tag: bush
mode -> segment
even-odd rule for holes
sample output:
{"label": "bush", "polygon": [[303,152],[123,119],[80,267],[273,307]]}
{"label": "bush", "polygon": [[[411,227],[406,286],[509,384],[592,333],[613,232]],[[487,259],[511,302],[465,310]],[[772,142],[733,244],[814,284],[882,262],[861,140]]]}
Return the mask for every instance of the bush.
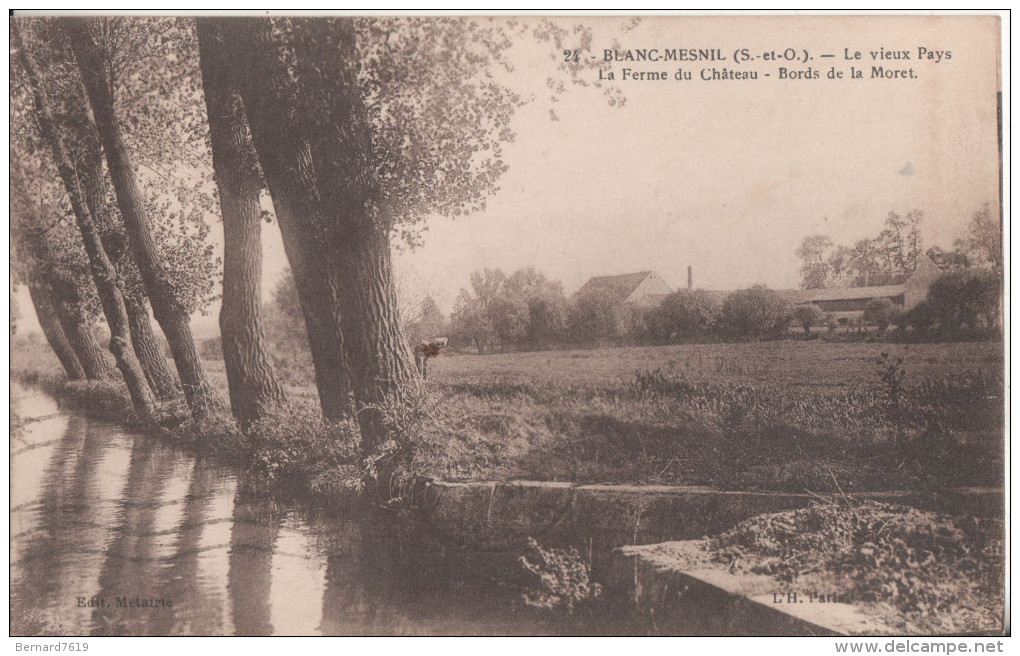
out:
{"label": "bush", "polygon": [[681,289],[666,296],[659,307],[648,312],[649,328],[653,338],[660,341],[671,341],[694,338],[705,332],[713,326],[719,314],[719,308],[708,293],[700,290]]}
{"label": "bush", "polygon": [[876,298],[868,301],[864,307],[863,318],[864,322],[871,325],[876,325],[879,329],[880,333],[885,333],[889,325],[896,319],[898,314],[896,305],[889,298]]}
{"label": "bush", "polygon": [[724,300],[719,324],[722,328],[734,335],[742,337],[759,338],[768,335],[782,333],[789,325],[792,318],[792,314],[789,303],[772,290],[760,285],[730,293]]}
{"label": "bush", "polygon": [[[819,503],[804,509],[756,516],[709,540],[708,547],[713,559],[734,569],[769,575],[785,584],[807,589],[836,589],[839,594],[856,600],[885,602],[894,606],[911,621],[937,625],[943,631],[979,630],[1000,623],[1002,608],[1003,546],[1001,521],[945,516],[906,507],[868,501],[858,504],[848,500],[844,503]],[[916,626],[911,632],[926,632],[926,627]],[[968,618],[962,609],[978,614]]]}
{"label": "bush", "polygon": [[926,335],[932,331],[937,322],[934,310],[930,302],[926,300],[920,303],[905,313],[902,320],[904,326],[909,326],[922,335]]}
{"label": "bush", "polygon": [[359,462],[359,431],[351,421],[331,422],[324,420],[312,403],[291,403],[279,412],[255,422],[248,432],[252,454],[249,464],[250,485],[257,488],[288,489],[293,492],[303,491],[318,496],[355,495],[363,490],[364,471]]}
{"label": "bush", "polygon": [[577,298],[569,309],[568,323],[571,339],[577,343],[600,344],[607,344],[621,341],[628,334],[630,313],[627,308],[621,307],[613,295],[602,292],[592,292]]}
{"label": "bush", "polygon": [[966,328],[973,332],[982,328],[993,329],[998,327],[1001,293],[999,276],[993,271],[955,271],[939,277],[929,289],[927,301],[934,320],[941,332],[951,335],[958,335]]}
{"label": "bush", "polygon": [[811,328],[822,323],[825,317],[824,312],[817,306],[811,303],[796,305],[793,311],[793,321],[804,329],[805,335],[809,334]]}
{"label": "bush", "polygon": [[205,360],[216,361],[224,360],[221,338],[219,337],[204,338],[200,343],[200,357]]}

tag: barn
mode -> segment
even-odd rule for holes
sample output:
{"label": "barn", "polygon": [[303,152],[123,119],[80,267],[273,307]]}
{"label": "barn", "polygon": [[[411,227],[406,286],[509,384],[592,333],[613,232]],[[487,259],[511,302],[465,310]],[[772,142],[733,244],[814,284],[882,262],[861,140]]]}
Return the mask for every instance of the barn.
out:
{"label": "barn", "polygon": [[674,290],[653,270],[634,273],[610,276],[591,277],[573,296],[574,300],[587,296],[596,296],[614,305],[630,305],[642,308],[658,307],[667,295]]}
{"label": "barn", "polygon": [[903,310],[910,310],[926,298],[930,287],[941,273],[934,263],[926,256],[921,255],[918,259],[915,269],[901,283],[888,285],[802,290],[790,290],[786,298],[794,303],[811,303],[828,313],[861,313],[868,302],[874,299],[888,299]]}

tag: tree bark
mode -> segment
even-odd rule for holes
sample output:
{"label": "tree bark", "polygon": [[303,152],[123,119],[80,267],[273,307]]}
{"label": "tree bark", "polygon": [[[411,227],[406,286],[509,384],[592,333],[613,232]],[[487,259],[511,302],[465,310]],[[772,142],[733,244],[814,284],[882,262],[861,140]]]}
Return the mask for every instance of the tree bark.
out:
{"label": "tree bark", "polygon": [[239,74],[238,85],[250,124],[252,138],[273,202],[306,324],[322,412],[325,417],[333,420],[354,416],[356,408],[351,386],[350,369],[339,319],[338,280],[334,274],[330,254],[315,228],[319,205],[319,193],[315,182],[308,136],[300,124],[292,120],[296,102],[294,88],[289,85],[274,59],[275,51],[267,22],[233,18],[222,30],[225,45],[236,61],[249,63]]}
{"label": "tree bark", "polygon": [[119,278],[127,313],[132,345],[152,392],[162,401],[169,401],[179,397],[181,390],[179,381],[153,334],[147,299],[140,288],[128,291],[127,278],[137,280],[137,270],[125,246],[124,226],[117,221],[107,201],[107,186],[103,169],[102,148],[96,126],[90,115],[83,89],[79,86],[76,93],[69,93],[65,101],[65,112],[74,137],[75,147],[70,148],[78,177],[81,183],[85,203],[97,226],[104,249],[113,263]]}
{"label": "tree bark", "polygon": [[[247,75],[241,87],[259,157],[270,188],[306,317],[324,412],[328,417],[323,378],[318,374],[336,367],[325,359],[344,349],[365,450],[371,450],[384,439],[381,414],[374,406],[393,394],[400,398],[404,387],[416,377],[396,313],[395,293],[392,279],[388,223],[370,214],[369,208],[376,194],[371,182],[371,129],[356,80],[358,57],[352,23],[341,20],[315,31],[306,43],[300,38],[284,45],[286,57],[296,57],[296,68],[317,81],[306,82],[286,69],[268,19],[235,21],[227,32],[234,39],[230,46],[237,59],[248,63]],[[317,348],[314,335],[318,330],[329,348]],[[331,85],[320,89],[315,84]]]}
{"label": "tree bark", "polygon": [[128,317],[131,339],[135,353],[139,360],[151,389],[160,400],[167,401],[179,398],[181,391],[180,382],[175,372],[168,364],[162,349],[153,332],[146,298],[140,294],[124,293],[124,299]]}
{"label": "tree bark", "polygon": [[90,103],[135,261],[140,273],[156,319],[168,340],[187,401],[194,415],[200,416],[215,408],[221,407],[222,403],[206,377],[194,341],[187,312],[179,304],[167,277],[152,234],[150,223],[121,132],[114,105],[113,92],[106,74],[110,64],[107,53],[95,42],[88,21],[97,20],[84,17],[66,19],[66,27]]}
{"label": "tree bark", "polygon": [[64,331],[57,311],[47,290],[37,284],[29,283],[28,286],[30,295],[39,323],[48,342],[64,369],[69,381],[86,379],[86,374]]}
{"label": "tree bark", "polygon": [[80,194],[80,182],[64,148],[63,141],[52,118],[47,101],[47,96],[31,57],[22,40],[16,25],[12,24],[21,61],[30,80],[36,107],[36,115],[45,138],[49,144],[56,164],[70,201],[89,262],[90,269],[97,288],[104,312],[111,331],[109,347],[123,376],[136,411],[147,419],[153,417],[153,401],[141,367],[132,350],[126,311],[115,271],[106,254],[91,216]]}
{"label": "tree bark", "polygon": [[342,324],[351,364],[355,394],[360,407],[358,417],[362,432],[363,447],[369,451],[385,439],[382,413],[376,407],[390,397],[397,402],[404,402],[404,390],[417,378],[406,340],[398,322],[395,289],[393,284],[388,235],[373,226],[364,226],[362,230],[351,230],[348,239],[338,242],[340,255],[336,259],[344,283],[341,287],[340,302]]}
{"label": "tree bark", "polygon": [[315,117],[319,138],[311,142],[316,182],[321,194],[320,224],[316,228],[333,250],[331,261],[342,284],[338,286],[340,321],[350,361],[364,448],[369,451],[385,439],[381,414],[376,407],[390,396],[402,403],[404,390],[417,376],[398,317],[389,241],[390,217],[373,215],[369,209],[378,195],[372,176],[372,129],[357,78],[361,60],[353,24],[349,19],[339,19],[327,25],[321,22],[308,23],[309,38],[295,40],[294,51],[302,70],[323,71],[319,82],[325,89],[304,89],[309,96],[320,90],[330,101],[322,116]]}
{"label": "tree bark", "polygon": [[261,283],[262,253],[259,199],[261,180],[242,102],[234,87],[229,71],[232,62],[223,45],[219,20],[198,18],[197,27],[204,94],[209,124],[214,173],[219,192],[224,235],[224,263],[223,296],[219,320],[232,412],[242,427],[261,418],[284,400],[284,394],[266,354],[261,319]]}
{"label": "tree bark", "polygon": [[84,370],[86,379],[94,381],[113,378],[113,371],[91,329],[80,313],[65,305],[59,313],[61,324],[69,342]]}

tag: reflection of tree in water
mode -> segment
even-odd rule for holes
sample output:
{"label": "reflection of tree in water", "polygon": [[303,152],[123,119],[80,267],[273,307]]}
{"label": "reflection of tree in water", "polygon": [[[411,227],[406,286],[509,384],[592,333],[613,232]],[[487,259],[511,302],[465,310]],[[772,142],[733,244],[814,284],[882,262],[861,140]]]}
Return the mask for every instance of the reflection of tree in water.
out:
{"label": "reflection of tree in water", "polygon": [[202,548],[201,540],[218,483],[221,479],[219,472],[204,459],[196,459],[194,466],[179,525],[175,531],[176,546],[162,579],[166,583],[156,596],[174,601],[173,613],[158,612],[153,614],[149,630],[150,635],[222,635],[225,631],[221,609],[224,600],[204,586],[200,578],[200,559],[204,553],[227,546],[223,544]]}
{"label": "reflection of tree in water", "polygon": [[150,633],[149,626],[154,623],[172,622],[173,608],[116,608],[115,597],[143,598],[160,597],[160,591],[165,585],[164,559],[159,556],[157,549],[168,538],[154,528],[162,494],[175,462],[175,453],[170,449],[155,447],[150,439],[136,438],[133,444],[124,496],[120,501],[122,517],[121,524],[114,530],[115,538],[107,548],[107,555],[100,574],[97,595],[106,600],[109,607],[93,609],[93,635],[137,635]]}
{"label": "reflection of tree in water", "polygon": [[327,554],[326,584],[323,596],[322,619],[319,629],[324,635],[510,633],[532,630],[527,627],[513,629],[513,609],[505,590],[499,590],[491,576],[509,566],[502,562],[496,570],[478,562],[456,547],[450,549],[432,539],[412,523],[396,522],[391,518],[363,515],[358,517],[326,524],[331,535],[323,538],[323,547]]}
{"label": "reflection of tree in water", "polygon": [[227,584],[235,635],[263,636],[272,634],[270,594],[273,553],[281,521],[281,514],[272,504],[250,497],[242,492],[240,484],[235,497],[231,533]]}
{"label": "reflection of tree in water", "polygon": [[37,514],[39,522],[27,537],[13,536],[23,542],[19,559],[12,564],[11,599],[12,621],[17,619],[13,611],[26,612],[65,604],[85,592],[64,589],[68,578],[66,573],[70,566],[80,566],[83,558],[93,557],[95,548],[103,542],[93,531],[98,524],[95,515],[101,505],[95,480],[98,465],[103,455],[100,432],[93,429],[82,430],[83,420],[71,419],[61,440],[55,447],[44,475],[39,503],[17,511]]}

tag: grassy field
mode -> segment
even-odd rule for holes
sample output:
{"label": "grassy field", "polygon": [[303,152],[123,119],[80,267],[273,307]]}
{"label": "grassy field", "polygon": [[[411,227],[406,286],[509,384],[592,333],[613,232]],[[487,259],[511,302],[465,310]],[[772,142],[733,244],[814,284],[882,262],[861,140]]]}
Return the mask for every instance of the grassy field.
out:
{"label": "grassy field", "polygon": [[[857,490],[1002,484],[1002,346],[994,343],[919,344],[858,344],[785,341],[491,355],[438,357],[430,366],[430,384],[446,396],[455,434],[443,474],[455,478],[531,478],[588,482],[612,481],[709,485],[725,488],[836,491],[836,483],[845,490]],[[883,352],[902,360],[903,408],[899,420],[890,421],[888,399],[877,362]]]}
{"label": "grassy field", "polygon": [[[516,479],[704,485],[725,489],[763,489],[822,492],[937,488],[1003,484],[1003,344],[992,342],[932,344],[831,343],[791,341],[757,343],[686,345],[483,355],[444,354],[430,362],[429,388],[440,403],[441,438],[418,466],[422,473],[448,479]],[[56,364],[44,347],[21,348],[15,343],[11,369]],[[883,352],[903,360],[895,405],[877,363]],[[314,403],[316,392],[306,373],[291,377],[286,387],[290,400]],[[208,374],[227,395],[222,361],[208,361]]]}
{"label": "grassy field", "polygon": [[1003,348],[1001,344],[991,342],[926,344],[832,343],[817,341],[772,341],[774,342],[702,344],[480,355],[442,355],[430,362],[430,379],[441,385],[490,384],[583,384],[597,387],[632,381],[636,371],[658,369],[700,380],[751,385],[778,385],[791,389],[836,390],[879,385],[876,360],[884,352],[904,359],[908,378],[920,378],[979,370],[1002,371]]}

